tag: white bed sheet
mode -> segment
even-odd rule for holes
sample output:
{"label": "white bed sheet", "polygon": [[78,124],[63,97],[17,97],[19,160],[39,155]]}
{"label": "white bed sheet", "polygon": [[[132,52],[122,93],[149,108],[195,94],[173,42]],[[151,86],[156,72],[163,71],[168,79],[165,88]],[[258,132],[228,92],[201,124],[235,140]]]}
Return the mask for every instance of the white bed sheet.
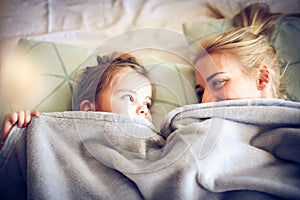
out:
{"label": "white bed sheet", "polygon": [[[0,0],[0,38],[1,42],[10,41],[15,41],[20,37],[39,40],[80,45],[95,46],[108,39],[124,32],[136,29],[150,27],[169,29],[182,33],[182,23],[192,21],[208,20],[214,18],[206,3],[213,5],[220,9],[225,17],[232,17],[242,7],[259,0],[187,0],[183,1],[177,0]],[[261,0],[258,2],[267,2],[271,7],[272,11],[278,11],[288,13],[299,12],[300,8],[300,0],[289,0],[285,1],[277,0]]]}

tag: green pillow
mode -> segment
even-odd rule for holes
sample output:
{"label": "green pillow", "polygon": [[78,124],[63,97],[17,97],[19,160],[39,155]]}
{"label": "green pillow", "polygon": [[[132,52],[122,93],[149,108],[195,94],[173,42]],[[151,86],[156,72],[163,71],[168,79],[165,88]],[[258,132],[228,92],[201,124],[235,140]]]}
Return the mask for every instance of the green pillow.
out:
{"label": "green pillow", "polygon": [[190,55],[190,60],[194,60],[199,48],[199,46],[196,41],[200,41],[202,39],[211,35],[221,33],[226,31],[231,28],[233,24],[231,19],[216,19],[214,20],[198,22],[187,22],[183,24],[183,30],[184,34],[186,37],[188,42]]}
{"label": "green pillow", "polygon": [[[290,100],[296,101],[300,101],[300,62],[300,45],[299,41],[300,35],[300,19],[295,17],[285,17],[277,22],[275,33],[272,42],[278,52],[285,63],[282,67],[283,67],[282,71],[285,71],[283,77],[285,84],[287,88],[287,95]],[[195,41],[198,41],[210,35],[218,33],[224,32],[233,27],[232,19],[217,19],[215,20],[206,21],[198,22],[188,22],[183,24],[183,30],[188,42],[189,42],[192,60],[196,53],[198,47],[195,43]],[[288,64],[288,68],[285,70],[286,64]]]}
{"label": "green pillow", "polygon": [[61,111],[70,110],[71,106],[71,101],[72,87],[74,80],[73,75],[93,50],[84,47],[46,42],[21,39],[18,44],[20,48],[7,57],[2,69],[3,71],[1,79],[2,83],[0,94],[1,99],[0,114],[1,126],[5,115],[5,114],[12,111],[17,111],[26,109],[33,110],[38,110],[42,112]]}
{"label": "green pillow", "polygon": [[190,65],[171,63],[158,63],[152,63],[144,64],[146,68],[150,73],[152,80],[156,86],[156,97],[153,105],[151,111],[153,119],[153,124],[158,127],[163,117],[171,110],[184,105],[192,104],[197,103],[197,99],[194,88],[195,84],[194,72],[194,68]]}
{"label": "green pillow", "polygon": [[277,30],[272,41],[272,42],[276,49],[284,60],[285,65],[283,66],[284,70],[283,78],[287,88],[286,94],[290,100],[300,102],[300,44],[299,40],[300,36],[300,18],[292,17],[285,17],[277,23]]}

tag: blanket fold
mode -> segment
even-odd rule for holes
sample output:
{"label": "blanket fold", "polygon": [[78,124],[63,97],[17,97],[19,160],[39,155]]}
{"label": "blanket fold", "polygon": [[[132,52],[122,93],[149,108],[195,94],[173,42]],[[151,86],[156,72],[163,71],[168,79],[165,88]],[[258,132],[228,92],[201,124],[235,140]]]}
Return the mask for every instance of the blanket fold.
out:
{"label": "blanket fold", "polygon": [[76,112],[42,113],[40,117],[34,118],[29,126],[21,129],[14,126],[5,145],[0,153],[0,177],[1,199],[155,199],[290,199],[300,199],[300,159],[299,155],[300,145],[300,103],[271,99],[256,99],[254,100],[238,100],[185,106],[171,111],[162,122],[160,133],[156,131],[150,123],[143,119],[131,119],[127,116],[110,113]]}

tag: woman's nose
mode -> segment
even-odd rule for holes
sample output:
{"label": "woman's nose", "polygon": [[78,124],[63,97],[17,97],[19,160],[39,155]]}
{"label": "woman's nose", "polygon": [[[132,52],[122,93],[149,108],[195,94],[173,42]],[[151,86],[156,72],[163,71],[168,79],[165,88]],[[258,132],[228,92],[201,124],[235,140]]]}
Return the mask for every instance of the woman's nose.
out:
{"label": "woman's nose", "polygon": [[212,102],[212,99],[210,94],[208,90],[204,90],[203,96],[202,97],[202,101],[200,102],[204,103],[208,102]]}

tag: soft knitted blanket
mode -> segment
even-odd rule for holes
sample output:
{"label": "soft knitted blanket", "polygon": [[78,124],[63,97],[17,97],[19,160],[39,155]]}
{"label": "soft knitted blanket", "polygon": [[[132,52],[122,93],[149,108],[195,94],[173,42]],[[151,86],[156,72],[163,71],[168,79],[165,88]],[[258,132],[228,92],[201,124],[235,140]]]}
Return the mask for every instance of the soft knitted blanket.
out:
{"label": "soft knitted blanket", "polygon": [[300,199],[300,103],[269,99],[258,99],[256,100],[240,100],[190,105],[176,109],[169,113],[162,123],[161,129],[158,133],[150,123],[142,119],[131,119],[127,116],[110,113],[92,112],[70,112],[42,113],[40,117],[34,118],[28,127],[22,129],[14,127],[0,153],[0,199],[137,199],[272,199],[280,198],[287,199]]}

